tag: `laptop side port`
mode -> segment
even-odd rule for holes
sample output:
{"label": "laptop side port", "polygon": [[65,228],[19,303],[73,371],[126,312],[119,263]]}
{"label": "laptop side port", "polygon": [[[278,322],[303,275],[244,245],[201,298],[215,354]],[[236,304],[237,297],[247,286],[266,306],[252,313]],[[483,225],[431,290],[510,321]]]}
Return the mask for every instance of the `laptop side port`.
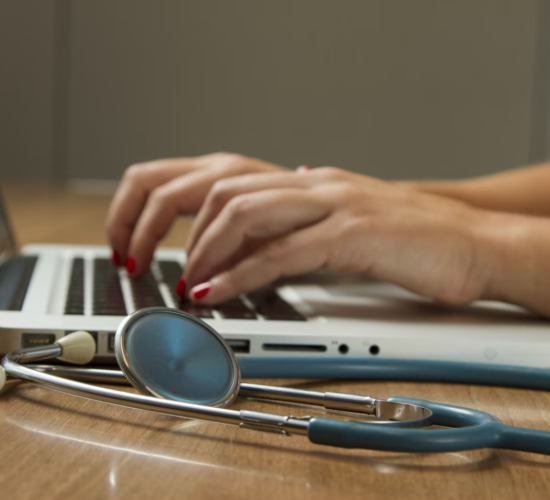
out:
{"label": "laptop side port", "polygon": [[115,349],[114,347],[115,339],[115,333],[113,332],[109,332],[108,335],[108,352],[110,353],[114,353]]}
{"label": "laptop side port", "polygon": [[250,353],[250,341],[241,339],[225,339],[228,344],[231,348],[235,354],[246,354]]}
{"label": "laptop side port", "polygon": [[39,347],[46,345],[50,345],[54,343],[56,339],[56,335],[53,333],[21,333],[21,348]]}
{"label": "laptop side port", "polygon": [[319,345],[297,344],[289,344],[267,343],[262,344],[262,349],[266,351],[293,352],[326,352],[327,350],[326,345]]}

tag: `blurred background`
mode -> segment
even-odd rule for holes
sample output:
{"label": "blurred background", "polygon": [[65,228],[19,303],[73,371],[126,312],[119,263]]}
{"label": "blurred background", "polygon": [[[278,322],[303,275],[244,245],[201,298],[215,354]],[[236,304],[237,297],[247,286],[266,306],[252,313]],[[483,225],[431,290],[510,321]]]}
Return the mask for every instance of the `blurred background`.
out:
{"label": "blurred background", "polygon": [[457,178],[480,175],[546,159],[550,154],[550,9],[547,0],[463,0],[459,1],[397,0],[279,0],[265,3],[254,0],[208,1],[146,0],[0,0],[0,99],[1,177],[59,181],[118,179],[129,164],[152,159],[228,151],[255,156],[290,167],[332,165],[385,178]]}

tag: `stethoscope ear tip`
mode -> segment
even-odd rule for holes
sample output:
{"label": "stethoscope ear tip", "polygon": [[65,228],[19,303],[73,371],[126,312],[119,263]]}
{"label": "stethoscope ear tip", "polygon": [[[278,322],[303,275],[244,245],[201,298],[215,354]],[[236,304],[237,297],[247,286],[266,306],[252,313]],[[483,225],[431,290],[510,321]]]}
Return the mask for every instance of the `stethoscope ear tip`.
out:
{"label": "stethoscope ear tip", "polygon": [[70,363],[83,365],[89,363],[94,357],[96,350],[95,341],[91,334],[85,331],[76,331],[56,341],[56,342],[62,349],[62,354],[57,358]]}

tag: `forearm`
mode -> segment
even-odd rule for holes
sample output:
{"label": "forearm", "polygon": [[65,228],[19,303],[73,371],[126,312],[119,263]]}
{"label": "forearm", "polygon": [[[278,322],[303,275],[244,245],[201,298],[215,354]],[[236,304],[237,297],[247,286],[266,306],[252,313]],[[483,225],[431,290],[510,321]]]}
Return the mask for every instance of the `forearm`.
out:
{"label": "forearm", "polygon": [[533,215],[550,216],[550,163],[538,165],[478,178],[456,181],[403,181],[398,183],[420,191],[456,199],[467,203],[473,206],[490,210],[519,213]]}
{"label": "forearm", "polygon": [[491,213],[489,217],[487,231],[481,238],[489,251],[491,266],[490,278],[484,298],[500,300],[521,305],[545,316],[550,318],[550,219],[517,215]]}

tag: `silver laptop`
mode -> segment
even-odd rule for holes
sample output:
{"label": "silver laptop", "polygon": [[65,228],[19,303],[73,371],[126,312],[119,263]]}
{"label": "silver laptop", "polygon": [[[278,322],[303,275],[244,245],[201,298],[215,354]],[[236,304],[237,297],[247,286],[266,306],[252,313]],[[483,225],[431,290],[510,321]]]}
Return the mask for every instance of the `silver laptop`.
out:
{"label": "silver laptop", "polygon": [[521,308],[496,302],[480,302],[465,308],[444,307],[390,284],[372,280],[363,275],[336,275],[319,273],[285,281],[212,308],[180,302],[173,291],[185,264],[185,256],[181,250],[159,249],[149,272],[138,278],[129,278],[124,269],[116,269],[109,261],[110,251],[107,247],[56,245],[28,245],[18,252],[6,214],[0,199],[0,354],[19,348],[49,344],[75,330],[87,330],[95,337],[97,349],[96,363],[115,363],[113,342],[116,329],[123,317],[137,309],[152,306],[165,306],[184,310],[201,318],[222,334],[239,357],[299,357],[423,359],[480,362],[546,367],[550,365],[550,322],[532,315]]}

